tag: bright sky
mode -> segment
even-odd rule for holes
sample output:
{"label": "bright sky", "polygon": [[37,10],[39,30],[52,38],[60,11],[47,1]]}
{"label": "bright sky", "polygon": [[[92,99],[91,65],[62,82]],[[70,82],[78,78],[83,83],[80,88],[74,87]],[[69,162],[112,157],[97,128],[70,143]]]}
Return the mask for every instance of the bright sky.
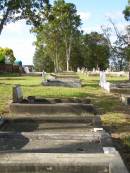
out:
{"label": "bright sky", "polygon": [[[111,16],[112,19],[116,24],[120,30],[125,31],[125,30],[127,23],[124,19],[122,13],[122,12],[127,4],[128,0],[76,0],[66,0],[66,2],[70,2],[75,4],[77,8],[78,12],[81,16],[82,22],[83,23],[82,28],[85,32],[97,31],[101,32],[101,25],[108,25],[108,21],[107,18]],[[17,59],[22,61],[24,65],[27,64],[33,64],[33,57],[35,50],[35,46],[34,48],[33,43],[35,40],[35,36],[29,32],[30,28],[30,27],[26,25],[24,21],[17,21],[19,22],[9,24],[5,27],[0,36],[0,47],[8,47],[13,49],[15,56]],[[111,39],[114,40],[114,34]],[[53,0],[50,1],[53,2]]]}

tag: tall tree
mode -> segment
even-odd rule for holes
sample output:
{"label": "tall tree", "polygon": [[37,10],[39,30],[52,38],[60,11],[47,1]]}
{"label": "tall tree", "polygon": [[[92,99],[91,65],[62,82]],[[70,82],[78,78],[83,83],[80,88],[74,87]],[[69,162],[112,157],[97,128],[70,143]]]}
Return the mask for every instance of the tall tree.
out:
{"label": "tall tree", "polygon": [[128,0],[128,4],[125,8],[123,12],[125,18],[128,22],[130,19],[130,0]]}
{"label": "tall tree", "polygon": [[49,8],[49,1],[47,0],[0,0],[0,35],[3,29],[3,26],[7,24],[9,22],[15,22],[17,20],[22,19],[26,19],[28,24],[33,24],[34,26],[38,26],[40,22],[41,23],[44,20],[47,15],[47,10],[45,11],[43,10]]}
{"label": "tall tree", "polygon": [[58,22],[60,31],[61,31],[62,39],[63,37],[63,42],[65,47],[66,61],[66,70],[69,71],[70,60],[72,47],[72,43],[75,37],[78,30],[78,28],[81,24],[80,16],[78,15],[77,14],[76,6],[74,4],[70,3],[65,3],[65,1],[63,0],[58,0],[54,2],[53,13],[51,13],[55,15],[55,22]]}
{"label": "tall tree", "polygon": [[[130,29],[128,26],[128,45],[126,49],[127,56],[129,63],[129,81],[130,79]],[[128,21],[130,21],[130,0],[128,0],[128,4],[123,12],[124,14],[125,19]]]}
{"label": "tall tree", "polygon": [[[125,69],[128,63],[128,59],[126,55],[126,48],[128,44],[128,42],[127,35],[124,33],[120,31],[119,30],[115,24],[112,20],[111,18],[107,19],[109,20],[110,26],[108,27],[102,26],[102,29],[103,33],[107,40],[110,47],[111,53],[111,61],[110,59],[112,67],[113,68],[116,70],[120,71]],[[111,42],[111,35],[114,34],[115,36],[115,41],[113,42]]]}
{"label": "tall tree", "polygon": [[90,34],[86,34],[84,37],[84,43],[86,55],[84,59],[85,63],[84,63],[87,68],[89,69],[96,68],[96,69],[100,68],[101,70],[105,70],[108,66],[109,65],[110,51],[109,46],[107,40],[103,35],[96,32],[91,32]]}
{"label": "tall tree", "polygon": [[[36,28],[37,29],[33,31],[36,31],[37,35],[37,40],[36,45],[39,46],[39,44],[42,45],[44,45],[44,50],[45,48],[48,53],[48,54],[52,59],[54,63],[55,71],[55,72],[61,70],[69,70],[70,59],[71,57],[72,45],[76,36],[78,32],[78,28],[80,24],[80,18],[77,14],[76,8],[74,4],[69,3],[65,3],[65,1],[63,0],[58,0],[54,2],[54,6],[52,6],[49,12],[49,14],[48,21],[41,26],[40,30]],[[41,49],[41,47],[38,48]],[[66,68],[65,66],[66,64]]]}

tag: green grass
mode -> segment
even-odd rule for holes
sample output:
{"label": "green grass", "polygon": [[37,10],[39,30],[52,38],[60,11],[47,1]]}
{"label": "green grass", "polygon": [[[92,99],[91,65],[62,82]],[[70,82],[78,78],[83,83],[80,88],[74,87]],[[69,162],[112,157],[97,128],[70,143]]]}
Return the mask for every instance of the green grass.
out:
{"label": "green grass", "polygon": [[[97,108],[102,115],[102,119],[104,127],[109,127],[110,132],[114,132],[115,128],[118,132],[130,131],[130,119],[125,117],[128,117],[128,113],[125,106],[123,106],[119,99],[119,95],[117,94],[109,94],[105,91],[100,88],[98,84],[99,84],[99,77],[97,76],[87,77],[83,75],[80,76],[82,83],[83,87],[81,88],[74,88],[54,87],[50,87],[42,86],[41,83],[41,77],[35,77],[23,76],[17,77],[19,76],[13,76],[9,75],[9,77],[6,76],[0,77],[0,114],[5,115],[9,112],[9,103],[11,102],[12,96],[12,87],[17,84],[21,85],[23,90],[24,96],[25,97],[32,95],[34,96],[53,97],[63,98],[74,97],[82,98],[83,97],[87,97],[91,98],[92,102]],[[107,80],[111,82],[114,82],[125,81],[128,79],[125,77],[108,77]],[[128,126],[127,131],[123,126]]]}
{"label": "green grass", "polygon": [[[12,96],[12,87],[17,84],[21,85],[23,90],[24,96],[25,97],[32,95],[34,96],[55,97],[61,98],[62,97],[66,98],[71,97],[76,97],[80,98],[85,97],[89,97],[92,101],[92,102],[97,108],[97,109],[101,115],[102,123],[105,129],[109,132],[114,136],[118,137],[122,144],[127,145],[130,149],[130,110],[120,102],[118,93],[112,93],[110,94],[105,91],[99,87],[99,76],[87,77],[83,75],[80,76],[82,83],[83,87],[81,88],[74,88],[54,87],[50,87],[42,86],[41,83],[41,77],[32,77],[22,76],[18,77],[17,75],[7,75],[9,76],[3,75],[5,76],[0,76],[0,113],[4,116],[8,115],[9,109],[9,103],[11,102]],[[127,81],[127,77],[107,77],[107,80],[114,83]],[[128,92],[130,95],[129,91]]]}

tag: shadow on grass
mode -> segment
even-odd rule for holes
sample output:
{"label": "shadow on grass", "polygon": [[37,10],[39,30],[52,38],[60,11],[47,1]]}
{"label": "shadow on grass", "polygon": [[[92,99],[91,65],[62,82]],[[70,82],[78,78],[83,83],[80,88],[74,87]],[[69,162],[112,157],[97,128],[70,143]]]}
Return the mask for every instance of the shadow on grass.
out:
{"label": "shadow on grass", "polygon": [[11,78],[13,77],[9,78],[0,78],[0,82],[2,80],[11,80],[9,81],[16,80],[24,80],[22,81],[26,80],[27,80],[27,79],[19,77],[16,78],[16,77]]}
{"label": "shadow on grass", "polygon": [[130,81],[128,80],[119,80],[115,81],[117,80],[108,79],[107,81],[111,83],[119,84],[118,83],[120,84],[121,83],[130,83]]}
{"label": "shadow on grass", "polygon": [[41,86],[41,84],[31,85],[26,85],[14,83],[15,84],[5,83],[0,83],[0,85],[3,85],[12,86],[12,87],[16,85],[19,85],[23,87],[37,87]]}
{"label": "shadow on grass", "polygon": [[0,73],[0,77],[19,77],[22,76],[18,73]]}
{"label": "shadow on grass", "polygon": [[83,84],[82,87],[88,87],[97,88],[98,87],[99,89],[99,85],[96,83],[86,83],[88,84]]}

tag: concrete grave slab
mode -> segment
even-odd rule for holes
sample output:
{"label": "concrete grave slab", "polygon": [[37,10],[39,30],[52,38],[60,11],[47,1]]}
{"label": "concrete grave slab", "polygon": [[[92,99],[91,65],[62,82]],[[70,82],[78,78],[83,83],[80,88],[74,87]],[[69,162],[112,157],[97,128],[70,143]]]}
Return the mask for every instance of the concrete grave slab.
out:
{"label": "concrete grave slab", "polygon": [[93,154],[87,154],[63,153],[16,153],[10,154],[12,153],[2,154],[0,157],[0,169],[2,172],[11,173],[15,173],[15,172],[19,173],[24,172],[29,173],[27,172],[40,173],[42,172],[47,173],[49,172],[56,173],[58,172],[63,173],[69,172],[74,173],[87,173],[85,172],[92,173],[128,173],[127,169],[123,163],[121,158],[118,152],[114,153],[106,154],[103,153]]}
{"label": "concrete grave slab", "polygon": [[[100,133],[88,132],[84,133],[78,132],[80,133],[66,132],[58,133],[50,132],[46,132],[42,131],[44,132],[31,132],[33,133],[27,132],[18,133],[10,132],[1,132],[0,135],[0,153],[11,152],[23,152],[30,153],[28,152],[37,153],[103,153],[103,147],[108,146],[106,147],[110,146],[110,144],[111,140],[109,135],[104,133]],[[105,138],[109,139],[104,144],[104,139],[107,139]]]}
{"label": "concrete grave slab", "polygon": [[46,80],[48,81],[41,83],[45,86],[53,86],[64,87],[79,88],[81,87],[81,84],[79,80],[75,80],[71,79],[72,80],[67,79],[69,80],[65,79],[67,80],[59,79],[55,79],[53,80]]}
{"label": "concrete grave slab", "polygon": [[35,116],[31,117],[27,116],[19,116],[16,118],[5,120],[5,122],[1,128],[0,131],[3,132],[24,132],[30,132],[39,131],[48,132],[48,131],[53,133],[55,131],[57,134],[59,131],[61,132],[59,133],[67,131],[65,132],[81,133],[86,132],[84,133],[91,132],[91,129],[95,127],[100,127],[100,117],[91,117],[76,119],[75,118],[71,119],[62,118],[52,119],[53,118],[44,119],[43,117]]}
{"label": "concrete grave slab", "polygon": [[46,86],[57,86],[66,87],[70,87],[74,88],[81,87],[81,83],[78,75],[75,75],[75,73],[58,73],[54,74],[51,74],[52,77],[56,79],[53,79],[43,80],[42,84]]}

